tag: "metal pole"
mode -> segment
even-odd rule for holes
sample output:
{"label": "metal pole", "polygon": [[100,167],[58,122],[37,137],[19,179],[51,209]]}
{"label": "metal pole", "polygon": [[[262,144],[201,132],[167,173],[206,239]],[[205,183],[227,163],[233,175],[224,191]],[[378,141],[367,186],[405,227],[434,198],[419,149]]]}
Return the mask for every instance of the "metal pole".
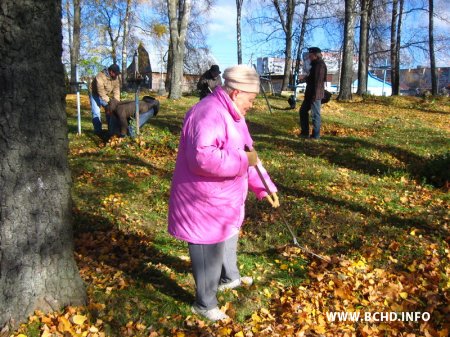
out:
{"label": "metal pole", "polygon": [[77,112],[78,130],[78,135],[81,135],[81,120],[80,93],[80,88],[78,70],[78,66],[75,66],[76,80],[77,84],[76,85],[77,106]]}

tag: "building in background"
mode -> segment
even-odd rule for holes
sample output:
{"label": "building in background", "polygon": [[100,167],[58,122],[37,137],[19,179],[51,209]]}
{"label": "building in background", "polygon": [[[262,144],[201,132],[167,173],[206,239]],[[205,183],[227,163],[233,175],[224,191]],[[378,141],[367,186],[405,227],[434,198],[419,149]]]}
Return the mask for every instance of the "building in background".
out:
{"label": "building in background", "polygon": [[[390,96],[392,93],[392,88],[391,83],[388,82],[381,78],[377,77],[369,71],[368,75],[367,88],[367,94],[371,95],[380,96]],[[352,93],[356,93],[358,85],[358,80],[355,80],[352,84]]]}
{"label": "building in background", "polygon": [[[416,68],[400,69],[400,93],[403,95],[420,95],[427,91],[431,91],[431,72],[429,67],[424,67],[420,66]],[[284,58],[266,57],[258,57],[256,68],[261,77],[268,79],[262,82],[266,91],[271,92],[280,93],[284,74]],[[389,96],[392,91],[390,77],[390,72],[387,67],[369,67],[368,86],[368,93],[374,95],[383,95],[383,82],[385,85],[384,95]],[[327,76],[326,89],[336,94],[339,90],[340,70],[340,63],[341,57],[340,52],[325,51],[321,53],[327,66]],[[438,92],[443,93],[450,85],[450,67],[437,67],[438,79]],[[308,53],[304,52],[300,64],[300,76],[308,73],[310,68],[309,60],[307,57]],[[357,82],[358,54],[355,54],[353,58],[353,92],[356,92]],[[295,69],[295,64],[296,60],[294,60],[293,69]],[[290,82],[293,83],[292,77]]]}

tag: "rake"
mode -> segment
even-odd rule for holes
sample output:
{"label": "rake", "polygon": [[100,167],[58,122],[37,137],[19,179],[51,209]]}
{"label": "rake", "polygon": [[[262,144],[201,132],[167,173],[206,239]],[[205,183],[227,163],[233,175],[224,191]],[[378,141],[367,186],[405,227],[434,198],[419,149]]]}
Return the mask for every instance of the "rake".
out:
{"label": "rake", "polygon": [[[300,245],[294,232],[290,225],[288,223],[286,219],[282,210],[282,209],[278,208],[277,211],[281,218],[283,223],[291,235],[292,236],[293,244],[300,248],[301,250],[310,255],[320,259],[327,262],[330,262],[330,260],[320,255],[313,252],[307,248],[301,245]],[[259,166],[256,165],[255,167],[259,177],[264,186],[265,189],[269,196],[270,197],[272,193],[259,167]]]}

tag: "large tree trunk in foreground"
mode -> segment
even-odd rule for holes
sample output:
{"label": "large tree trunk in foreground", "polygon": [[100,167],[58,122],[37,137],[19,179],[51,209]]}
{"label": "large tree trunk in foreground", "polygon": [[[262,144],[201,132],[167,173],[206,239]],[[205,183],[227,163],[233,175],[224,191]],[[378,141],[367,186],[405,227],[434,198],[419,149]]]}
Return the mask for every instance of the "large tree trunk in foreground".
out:
{"label": "large tree trunk in foreground", "polygon": [[355,0],[345,0],[345,15],[344,38],[343,58],[342,63],[341,69],[340,86],[340,90],[338,100],[347,100],[351,99],[352,95],[352,88],[351,88],[353,80],[353,64],[354,42],[354,31],[356,15],[355,14]]}
{"label": "large tree trunk in foreground", "polygon": [[70,220],[70,176],[67,157],[68,148],[67,129],[64,98],[64,75],[62,62],[61,1],[3,0],[0,9],[0,97],[0,197],[0,327],[12,322],[14,326],[38,309],[44,311],[57,310],[68,304],[81,304],[85,302],[85,290],[73,257],[73,241]]}
{"label": "large tree trunk in foreground", "polygon": [[433,31],[434,27],[433,17],[434,13],[434,5],[433,0],[429,0],[429,46],[430,64],[432,92],[432,95],[437,95],[438,93],[437,75],[436,70],[436,65],[434,45],[434,35]]}
{"label": "large tree trunk in foreground", "polygon": [[172,49],[172,59],[170,79],[170,89],[169,98],[174,99],[180,98],[182,94],[182,88],[184,68],[184,59],[187,28],[189,20],[191,7],[191,0],[167,0],[168,7],[170,34],[170,42]]}

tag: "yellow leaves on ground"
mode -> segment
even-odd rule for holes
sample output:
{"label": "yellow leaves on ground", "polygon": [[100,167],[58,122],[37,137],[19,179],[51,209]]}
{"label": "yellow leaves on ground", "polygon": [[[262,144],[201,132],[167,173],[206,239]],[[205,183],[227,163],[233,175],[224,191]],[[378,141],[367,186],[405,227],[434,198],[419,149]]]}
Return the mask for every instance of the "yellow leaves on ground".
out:
{"label": "yellow leaves on ground", "polygon": [[[64,312],[58,313],[53,313],[45,314],[40,311],[36,311],[34,315],[29,318],[29,322],[40,322],[41,328],[40,337],[64,337],[68,336],[79,337],[106,337],[102,320],[98,319],[91,321],[87,315],[83,314],[84,308],[70,307],[71,306],[65,308]],[[26,337],[28,336],[20,332],[16,337]],[[20,329],[25,329],[25,324],[24,326]]]}
{"label": "yellow leaves on ground", "polygon": [[83,324],[87,319],[87,317],[82,315],[74,315],[72,318],[73,323],[77,324],[78,325],[83,325]]}

